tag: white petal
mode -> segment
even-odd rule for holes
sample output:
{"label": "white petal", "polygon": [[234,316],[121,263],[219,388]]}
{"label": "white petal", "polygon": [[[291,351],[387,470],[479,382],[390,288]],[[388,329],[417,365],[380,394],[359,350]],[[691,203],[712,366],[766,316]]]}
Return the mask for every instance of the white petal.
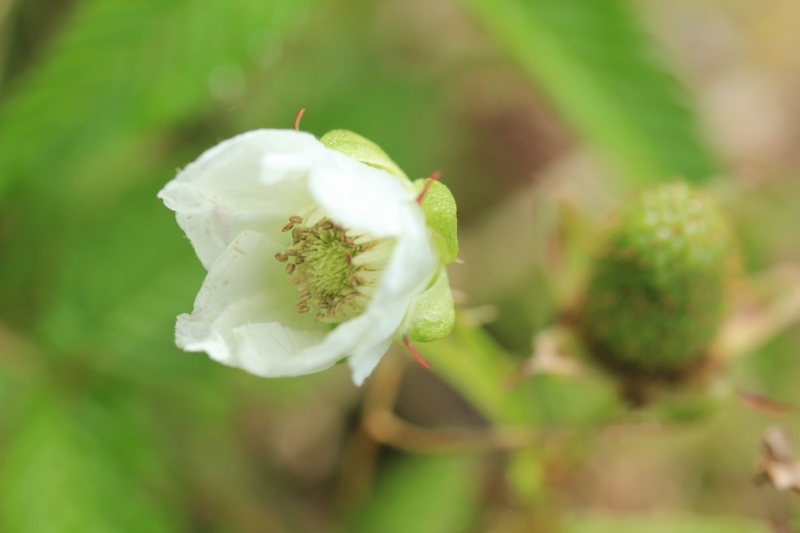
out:
{"label": "white petal", "polygon": [[380,279],[377,289],[363,314],[339,325],[322,345],[351,354],[354,382],[360,383],[377,363],[376,353],[384,354],[392,338],[397,336],[412,298],[423,291],[434,273],[437,263],[422,209],[415,201],[414,191],[406,188],[401,180],[387,173],[347,159],[313,171],[309,179],[309,186],[314,197],[328,214],[338,223],[348,228],[366,231],[373,235],[391,237],[394,242],[392,255]]}
{"label": "white petal", "polygon": [[[413,187],[407,186],[404,181],[384,171],[372,168],[343,156],[328,161],[329,167],[314,169],[309,178],[309,187],[314,198],[333,220],[343,226],[356,231],[365,231],[377,237],[392,237],[396,241],[392,257],[380,285],[391,293],[392,297],[410,290],[431,275],[437,262],[422,209],[416,202]],[[375,298],[381,298],[379,293]]]}
{"label": "white petal", "polygon": [[312,372],[332,365],[340,358],[338,354],[312,359],[299,356],[303,351],[320,344],[326,337],[330,326],[314,323],[313,315],[295,313],[297,287],[287,283],[283,265],[274,259],[274,253],[281,248],[264,235],[245,230],[212,265],[196,300],[193,314],[179,316],[176,331],[176,343],[187,351],[204,351],[217,361],[261,375],[293,375]]}
{"label": "white petal", "polygon": [[366,348],[357,354],[352,356],[348,360],[348,364],[351,368],[353,381],[356,386],[362,385],[364,381],[372,372],[391,345],[392,339],[386,339],[385,341],[377,345]]}
{"label": "white petal", "polygon": [[257,375],[268,377],[292,376],[303,375],[324,370],[334,365],[343,356],[331,352],[327,357],[310,358],[302,355],[304,351],[319,344],[320,336],[319,332],[298,331],[276,322],[248,324],[237,327],[234,331],[238,346],[239,366]]}
{"label": "white petal", "polygon": [[269,186],[261,181],[261,162],[265,153],[288,154],[303,152],[310,148],[325,148],[310,134],[288,130],[255,130],[229,139],[208,150],[171,180],[158,195],[168,207],[176,212],[178,222],[192,242],[201,261],[207,269],[238,234],[247,229],[266,232],[274,228],[280,229],[289,217],[307,208],[312,202],[304,183],[289,180]]}
{"label": "white petal", "polygon": [[403,232],[401,211],[408,208],[414,201],[415,195],[410,183],[386,172],[355,161],[341,154],[336,153],[326,161],[326,165],[314,168],[309,177],[309,189],[315,200],[319,203],[332,219],[341,225],[353,230],[365,230],[378,237],[397,235]]}
{"label": "white petal", "polygon": [[264,155],[261,161],[262,168],[261,177],[262,182],[269,185],[275,184],[282,181],[307,177],[312,170],[329,166],[334,163],[337,157],[346,157],[341,154],[325,147],[320,143],[306,145],[295,151],[280,152],[272,151]]}

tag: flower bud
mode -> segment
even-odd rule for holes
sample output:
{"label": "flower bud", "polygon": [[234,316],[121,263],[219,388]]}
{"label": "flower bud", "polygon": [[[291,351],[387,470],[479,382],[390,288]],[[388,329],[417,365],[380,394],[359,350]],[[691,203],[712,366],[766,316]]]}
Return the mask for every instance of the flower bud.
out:
{"label": "flower bud", "polygon": [[609,367],[654,376],[682,376],[702,362],[722,320],[725,307],[727,282],[733,255],[733,237],[726,218],[708,198],[682,183],[669,183],[647,191],[620,212],[595,261],[581,311],[581,328],[595,355]]}

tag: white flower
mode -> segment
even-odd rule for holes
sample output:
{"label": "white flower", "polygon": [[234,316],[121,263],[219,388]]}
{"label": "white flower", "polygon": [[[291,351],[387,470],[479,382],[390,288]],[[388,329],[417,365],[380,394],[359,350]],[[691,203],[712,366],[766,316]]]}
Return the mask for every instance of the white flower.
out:
{"label": "white flower", "polygon": [[208,273],[191,312],[177,317],[176,344],[187,351],[205,352],[215,360],[263,376],[293,376],[325,370],[346,356],[355,383],[361,385],[394,340],[402,337],[406,315],[413,299],[425,290],[440,265],[421,206],[415,201],[416,191],[409,181],[359,162],[325,146],[310,134],[289,130],[258,130],[236,136],[206,151],[165,186],[158,196],[172,209]]}

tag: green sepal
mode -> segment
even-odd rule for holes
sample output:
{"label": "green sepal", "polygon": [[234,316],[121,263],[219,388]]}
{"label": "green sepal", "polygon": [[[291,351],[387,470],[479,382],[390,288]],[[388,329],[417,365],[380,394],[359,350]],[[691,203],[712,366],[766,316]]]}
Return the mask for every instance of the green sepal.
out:
{"label": "green sepal", "polygon": [[[443,264],[449,264],[457,258],[459,249],[457,234],[457,209],[455,200],[449,189],[439,181],[433,181],[430,185],[422,200],[421,205],[425,213],[427,225],[433,230],[434,243]],[[429,180],[425,179],[414,180],[414,185],[417,191],[421,192]]]}
{"label": "green sepal", "polygon": [[455,314],[454,303],[446,270],[443,266],[439,271],[435,280],[431,286],[412,300],[407,317],[408,328],[407,335],[410,340],[418,342],[431,342],[445,337],[452,331],[455,320]]}
{"label": "green sepal", "polygon": [[320,141],[326,147],[340,152],[358,161],[368,165],[388,172],[401,178],[408,179],[404,172],[400,169],[378,145],[367,139],[359,135],[348,130],[332,130],[321,137]]}

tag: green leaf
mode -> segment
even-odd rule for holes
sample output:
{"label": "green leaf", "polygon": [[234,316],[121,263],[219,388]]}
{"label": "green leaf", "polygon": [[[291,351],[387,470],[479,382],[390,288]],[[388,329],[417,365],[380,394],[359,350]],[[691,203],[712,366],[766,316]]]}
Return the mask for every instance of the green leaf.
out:
{"label": "green leaf", "polygon": [[651,516],[625,516],[599,515],[591,514],[569,519],[564,530],[568,533],[768,533],[773,530],[766,524],[746,519],[716,517],[655,515]]}
{"label": "green leaf", "polygon": [[156,463],[157,452],[147,441],[147,433],[138,423],[135,404],[119,403],[109,398],[78,397],[65,394],[42,392],[25,417],[25,423],[6,444],[4,450],[1,492],[3,512],[0,516],[0,530],[9,533],[168,533],[182,529],[171,512],[172,506],[159,499],[148,477]]}
{"label": "green leaf", "polygon": [[410,533],[455,533],[469,530],[473,514],[476,507],[480,485],[473,462],[467,457],[452,455],[435,455],[431,456],[408,456],[388,469],[379,483],[373,496],[352,522],[352,526],[346,530],[356,533]]}
{"label": "green leaf", "polygon": [[624,0],[560,0],[463,0],[476,16],[545,92],[564,119],[583,137],[598,148],[629,181],[640,184],[682,176],[691,181],[702,181],[716,174],[716,164],[699,137],[695,118],[686,105],[686,94],[655,57],[652,44]]}
{"label": "green leaf", "polygon": [[537,392],[528,381],[510,389],[507,385],[508,380],[518,369],[519,361],[509,354],[482,328],[471,323],[462,315],[456,317],[453,333],[441,340],[419,347],[420,351],[431,364],[437,374],[459,392],[485,417],[499,424],[526,425],[537,421]]}
{"label": "green leaf", "polygon": [[193,300],[202,283],[205,272],[170,212],[155,197],[155,191],[146,190],[129,197],[127,202],[117,209],[114,216],[84,233],[80,242],[76,243],[61,273],[55,277],[54,306],[41,318],[39,334],[44,344],[52,350],[64,353],[83,351],[88,347],[107,351],[93,363],[102,369],[123,364],[123,374],[140,375],[152,381],[177,375],[184,376],[204,360],[195,354],[183,354],[174,347],[174,327],[177,314],[191,311]]}
{"label": "green leaf", "polygon": [[[184,123],[212,110],[247,89],[248,79],[277,37],[279,31],[307,7],[307,1],[284,3],[232,0],[220,3],[195,0],[92,0],[78,3],[63,31],[57,35],[43,60],[13,83],[0,107],[0,145],[15,147],[0,151],[0,199],[4,198],[12,184],[21,181],[47,184],[49,188],[64,188],[69,181],[63,178],[77,165],[93,159],[102,159],[106,150],[114,150],[140,136],[162,132],[166,128]],[[119,185],[117,176],[105,175],[102,179]],[[57,173],[52,172],[57,161]]]}

